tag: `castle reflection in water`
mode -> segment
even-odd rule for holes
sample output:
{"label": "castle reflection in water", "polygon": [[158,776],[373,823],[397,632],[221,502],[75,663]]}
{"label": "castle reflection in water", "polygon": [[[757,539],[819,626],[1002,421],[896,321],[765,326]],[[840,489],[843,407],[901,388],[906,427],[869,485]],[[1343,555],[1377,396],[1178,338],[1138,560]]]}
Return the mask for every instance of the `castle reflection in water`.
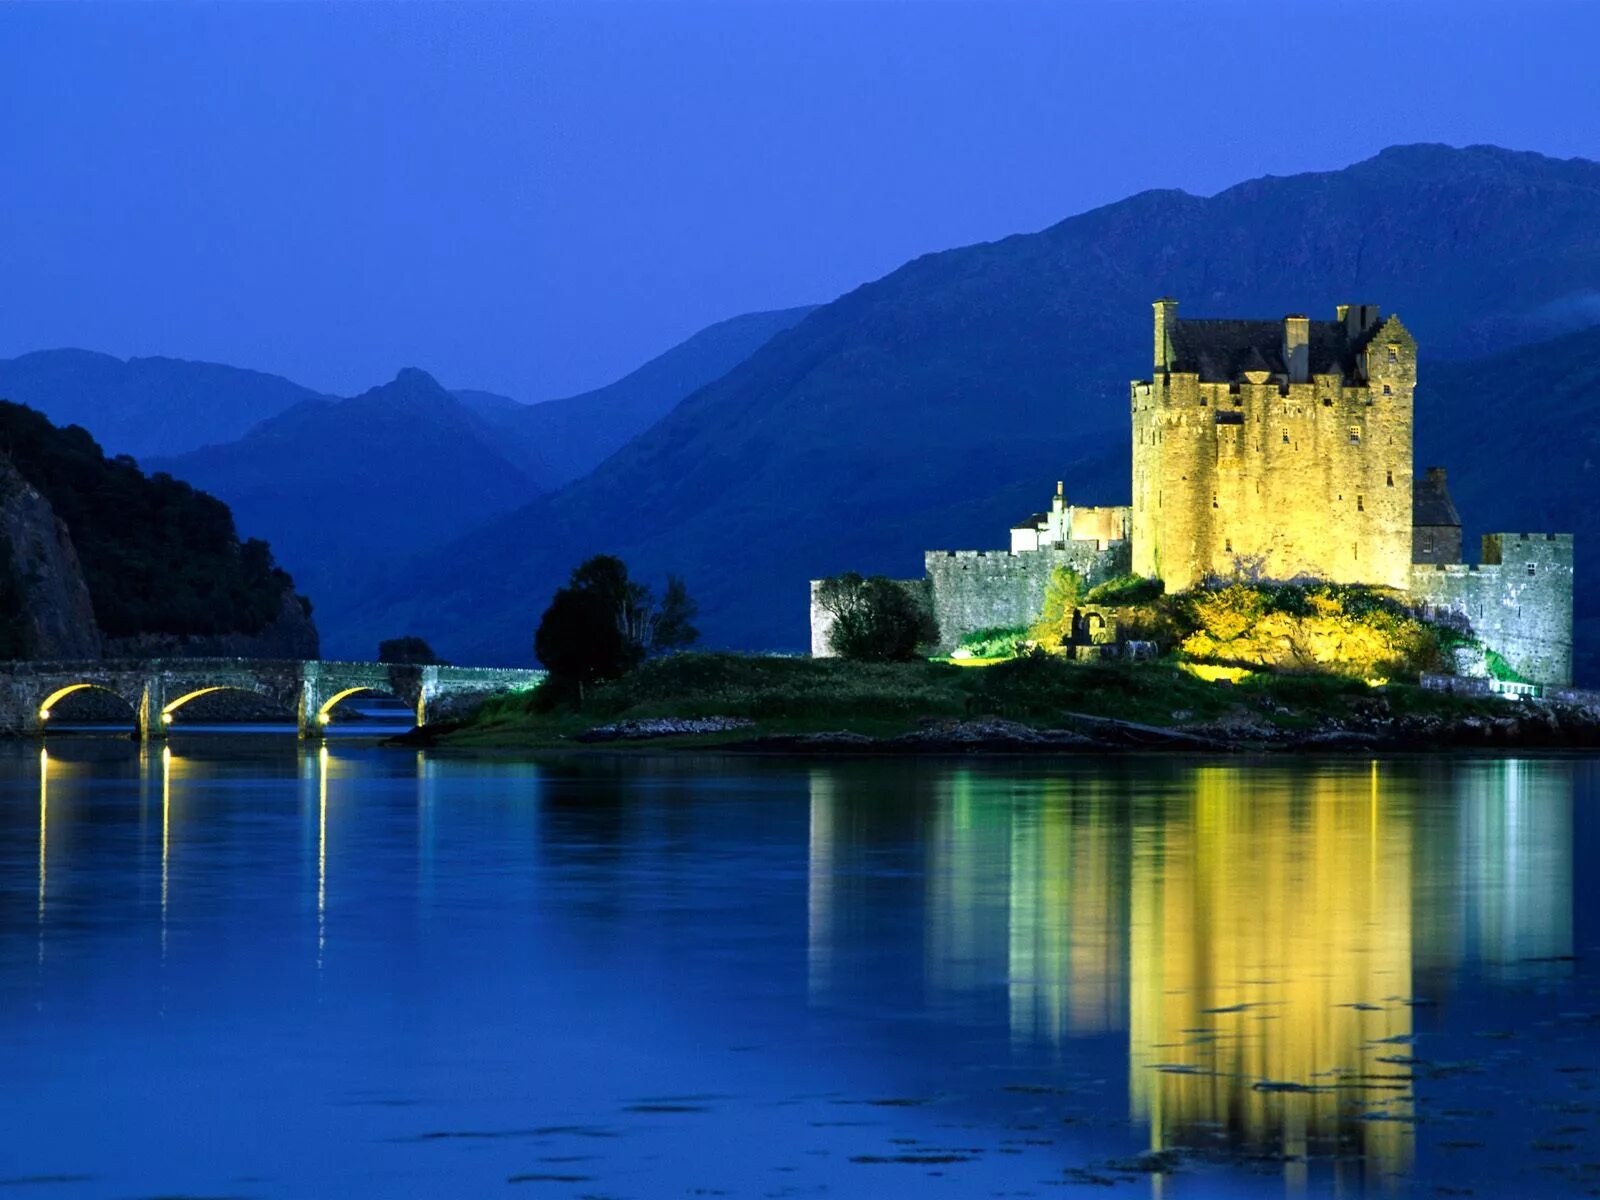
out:
{"label": "castle reflection in water", "polygon": [[[1149,1146],[1283,1155],[1290,1178],[1306,1169],[1299,1156],[1334,1156],[1375,1177],[1406,1169],[1412,1159],[1412,1024],[1419,997],[1447,1003],[1450,979],[1465,965],[1512,982],[1565,969],[1572,950],[1572,778],[1563,762],[1398,762],[1305,766],[1176,764],[1153,785],[1149,769],[1120,775],[1114,765],[1020,777],[958,771],[944,775],[936,794],[896,805],[854,775],[818,768],[811,775],[809,961],[812,1000],[823,1005],[848,993],[861,966],[849,957],[863,923],[873,921],[875,888],[922,885],[926,1002],[956,1018],[987,1004],[1006,1003],[1013,1045],[1021,1061],[1057,1060],[1069,1038],[1126,1037],[1130,1116],[1149,1129]],[[924,869],[900,884],[871,864],[876,828],[905,803],[919,803]],[[1456,803],[1436,803],[1442,787]]]}

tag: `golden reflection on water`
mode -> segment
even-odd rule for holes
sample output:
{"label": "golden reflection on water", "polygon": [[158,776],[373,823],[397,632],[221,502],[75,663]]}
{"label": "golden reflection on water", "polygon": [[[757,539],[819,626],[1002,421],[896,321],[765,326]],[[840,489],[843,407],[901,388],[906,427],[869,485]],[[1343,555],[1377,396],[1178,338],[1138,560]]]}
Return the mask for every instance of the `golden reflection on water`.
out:
{"label": "golden reflection on water", "polygon": [[[1173,765],[1166,772],[1068,769],[1049,779],[953,771],[928,794],[901,793],[821,767],[811,775],[810,967],[813,996],[825,998],[841,932],[872,921],[860,881],[839,883],[881,823],[863,828],[859,812],[900,802],[907,814],[898,831],[923,843],[925,856],[924,981],[931,1005],[945,1011],[973,1010],[1003,984],[1012,1041],[1018,1055],[1043,1064],[1061,1056],[1071,1036],[1126,1034],[1130,1116],[1148,1131],[1150,1146],[1332,1157],[1374,1179],[1407,1169],[1412,1156],[1411,1001],[1424,990],[1435,997],[1466,959],[1515,977],[1572,953],[1571,772],[1563,762],[1410,762],[1397,764]],[[1304,1163],[1289,1160],[1283,1170],[1292,1191],[1304,1182]]]}

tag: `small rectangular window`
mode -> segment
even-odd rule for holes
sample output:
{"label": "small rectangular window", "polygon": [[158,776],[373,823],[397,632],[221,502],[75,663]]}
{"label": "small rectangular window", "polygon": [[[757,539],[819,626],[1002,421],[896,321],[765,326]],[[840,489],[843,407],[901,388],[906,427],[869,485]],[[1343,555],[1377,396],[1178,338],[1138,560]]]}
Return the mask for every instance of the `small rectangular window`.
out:
{"label": "small rectangular window", "polygon": [[1387,348],[1388,354],[1388,360],[1391,362],[1397,362],[1399,359],[1399,346],[1395,343],[1390,343]]}
{"label": "small rectangular window", "polygon": [[1386,396],[1393,396],[1392,387],[1388,384],[1384,384],[1382,387],[1382,394]]}
{"label": "small rectangular window", "polygon": [[1289,444],[1291,440],[1289,430],[1286,428],[1282,430],[1282,442],[1285,444]]}
{"label": "small rectangular window", "polygon": [[1394,479],[1392,470],[1386,473],[1386,484],[1389,488],[1394,486]]}
{"label": "small rectangular window", "polygon": [[1431,554],[1434,550],[1434,534],[1430,531],[1422,533],[1420,538],[1421,550],[1425,553]]}
{"label": "small rectangular window", "polygon": [[1362,439],[1360,426],[1352,425],[1348,429],[1350,443],[1359,445]]}
{"label": "small rectangular window", "polygon": [[1364,496],[1358,494],[1357,499],[1357,508],[1358,512],[1364,511]]}
{"label": "small rectangular window", "polygon": [[1225,552],[1231,554],[1233,551],[1233,547],[1231,538],[1225,538]]}
{"label": "small rectangular window", "polygon": [[1532,562],[1526,563],[1527,569],[1527,573],[1530,577],[1536,575],[1537,571],[1537,565]]}
{"label": "small rectangular window", "polygon": [[1214,509],[1219,507],[1218,498],[1214,493],[1212,502],[1212,506]]}

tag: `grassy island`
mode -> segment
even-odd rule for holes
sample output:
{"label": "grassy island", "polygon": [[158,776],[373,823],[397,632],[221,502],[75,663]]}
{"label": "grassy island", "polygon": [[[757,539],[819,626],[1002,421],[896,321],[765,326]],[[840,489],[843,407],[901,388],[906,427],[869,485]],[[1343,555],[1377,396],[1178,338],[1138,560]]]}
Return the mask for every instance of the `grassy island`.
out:
{"label": "grassy island", "polygon": [[548,688],[495,699],[464,724],[427,735],[437,744],[456,747],[567,748],[622,745],[787,750],[967,750],[1086,749],[1098,746],[1209,748],[1450,744],[1592,744],[1600,739],[1600,720],[1574,711],[1450,695],[1400,681],[1379,685],[1335,675],[1256,673],[1232,683],[1200,679],[1173,662],[1077,662],[1035,653],[976,670],[940,662],[860,663],[843,660],[687,652],[646,662],[623,677],[588,689],[583,698]]}

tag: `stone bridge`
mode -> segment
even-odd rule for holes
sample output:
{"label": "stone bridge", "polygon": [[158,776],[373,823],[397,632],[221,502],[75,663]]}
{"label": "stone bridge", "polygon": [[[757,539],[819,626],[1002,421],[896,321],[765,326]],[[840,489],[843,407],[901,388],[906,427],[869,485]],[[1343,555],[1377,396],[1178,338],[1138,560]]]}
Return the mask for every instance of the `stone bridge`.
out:
{"label": "stone bridge", "polygon": [[545,672],[537,670],[346,662],[179,658],[135,661],[27,662],[0,663],[0,735],[42,734],[48,726],[51,709],[64,697],[88,687],[115,694],[128,704],[143,739],[161,738],[175,713],[194,698],[224,689],[260,695],[295,716],[300,737],[320,737],[335,705],[358,693],[398,698],[414,711],[417,726],[464,715],[492,695],[531,688],[544,678]]}

